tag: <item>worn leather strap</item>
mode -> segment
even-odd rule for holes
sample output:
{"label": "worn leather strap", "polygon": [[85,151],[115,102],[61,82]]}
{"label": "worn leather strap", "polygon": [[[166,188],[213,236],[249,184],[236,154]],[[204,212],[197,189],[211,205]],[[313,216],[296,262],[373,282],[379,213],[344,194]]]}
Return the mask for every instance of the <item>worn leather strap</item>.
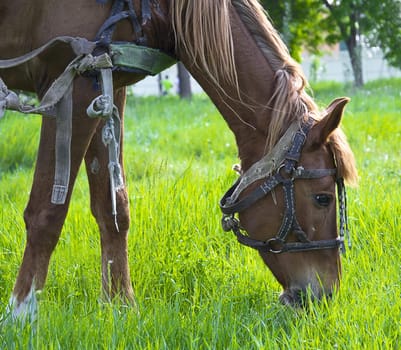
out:
{"label": "worn leather strap", "polygon": [[[138,16],[135,10],[132,0],[116,0],[113,4],[110,15],[99,29],[96,35],[97,46],[107,49],[112,42],[112,37],[117,23],[125,19],[129,19],[131,22],[133,31],[135,35],[137,43],[146,44],[146,38],[143,33],[142,26],[146,24],[151,18],[150,0],[141,0],[141,17]],[[124,10],[127,6],[128,9]]]}
{"label": "worn leather strap", "polygon": [[284,168],[286,173],[288,174],[292,173],[293,170],[300,159],[302,148],[305,143],[307,135],[314,124],[315,120],[310,116],[307,120],[302,123],[299,129],[295,134],[292,144],[286,155],[286,160]]}
{"label": "worn leather strap", "polygon": [[243,190],[256,181],[263,179],[273,174],[283,162],[293,142],[294,136],[299,129],[299,122],[297,121],[292,123],[285,133],[271,151],[250,167],[247,171],[242,174],[236,187],[233,191],[231,197],[232,202],[236,201]]}
{"label": "worn leather strap", "polygon": [[114,65],[123,70],[134,70],[147,75],[155,75],[171,66],[177,62],[175,58],[157,49],[155,49],[130,43],[112,43],[110,46],[110,53]]}
{"label": "worn leather strap", "polygon": [[24,113],[42,114],[48,116],[57,117],[55,166],[55,176],[51,199],[52,204],[64,204],[67,196],[70,173],[70,156],[72,113],[72,94],[73,82],[77,74],[90,70],[111,67],[112,63],[108,55],[106,54],[94,57],[90,53],[95,44],[81,38],[63,37],[59,37],[52,40],[45,45],[27,54],[13,59],[0,61],[0,68],[11,68],[27,62],[46,50],[58,44],[69,44],[74,52],[79,54],[66,68],[62,74],[57,78],[46,92],[38,106],[30,106],[19,103],[18,98],[15,93],[9,91],[1,80],[1,91],[0,98],[4,97],[0,103],[0,107],[11,109]]}
{"label": "worn leather strap", "polygon": [[279,173],[277,173],[273,176],[268,177],[261,185],[256,188],[247,196],[242,199],[237,201],[233,199],[232,195],[235,191],[238,185],[238,182],[233,185],[225,194],[220,201],[220,206],[221,210],[224,214],[228,215],[240,212],[248,208],[253,204],[260,199],[264,197],[273,189],[279,184],[281,183],[283,179]]}
{"label": "worn leather strap", "polygon": [[[22,113],[37,114],[43,114],[49,116],[56,116],[55,106],[63,97],[65,95],[77,74],[80,74],[88,70],[111,67],[112,63],[108,55],[104,54],[100,56],[95,57],[90,54],[82,54],[77,57],[68,65],[64,71],[52,84],[43,97],[38,106],[33,106],[16,103],[6,106],[7,109],[12,109]],[[25,63],[25,56],[20,58],[22,60],[14,59],[13,64],[18,65],[17,62]],[[31,59],[30,55],[25,55]],[[3,62],[5,61],[0,61],[0,66]]]}
{"label": "worn leather strap", "polygon": [[76,37],[64,36],[60,36],[51,40],[44,45],[36,49],[21,56],[15,58],[0,60],[0,69],[5,69],[15,67],[27,62],[44,52],[51,48],[56,46],[65,45],[71,48],[76,56],[86,55],[92,52],[95,46],[95,42],[91,42],[84,38]]}
{"label": "worn leather strap", "polygon": [[151,19],[151,15],[150,2],[149,0],[142,0],[141,4],[142,10],[142,25],[146,25],[147,21],[148,21]]}
{"label": "worn leather strap", "polygon": [[70,176],[71,150],[72,120],[72,84],[70,84],[64,95],[56,106],[56,112],[57,116],[56,121],[56,129],[55,166],[54,182],[51,199],[51,203],[56,204],[64,204],[67,196]]}

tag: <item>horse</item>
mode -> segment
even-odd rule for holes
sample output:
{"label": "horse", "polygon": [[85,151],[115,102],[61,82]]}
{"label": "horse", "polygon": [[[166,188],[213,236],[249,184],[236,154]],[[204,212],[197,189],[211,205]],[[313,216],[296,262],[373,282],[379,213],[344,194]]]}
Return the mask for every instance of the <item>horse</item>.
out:
{"label": "horse", "polygon": [[[340,125],[347,98],[337,98],[322,112],[307,92],[308,84],[299,64],[295,62],[257,0],[73,0],[61,2],[16,0],[8,0],[1,3],[0,77],[9,89],[4,91],[22,90],[36,93],[40,100],[46,99],[54,83],[78,55],[73,47],[77,38],[89,45],[84,56],[93,60],[102,55],[111,58],[104,66],[112,69],[96,68],[93,63],[70,78],[70,99],[60,98],[72,112],[68,187],[59,202],[53,200],[55,168],[57,164],[57,131],[62,108],[43,108],[40,141],[31,192],[24,214],[27,239],[23,258],[9,303],[9,310],[15,318],[36,313],[36,292],[44,287],[51,255],[57,244],[70,202],[72,190],[80,164],[84,161],[90,189],[90,208],[100,230],[102,265],[102,289],[107,298],[118,298],[128,303],[136,304],[130,278],[127,250],[127,238],[130,222],[122,153],[123,123],[115,124],[113,130],[120,135],[114,146],[119,152],[110,152],[104,145],[103,129],[110,119],[87,115],[87,108],[99,95],[100,88],[111,91],[112,110],[118,110],[123,119],[127,85],[136,83],[149,73],[145,68],[117,67],[117,56],[111,52],[113,43],[133,43],[139,48],[152,51],[143,59],[145,66],[155,53],[181,61],[215,104],[235,137],[240,161],[238,181],[223,197],[220,203],[223,214],[222,224],[225,231],[233,231],[239,242],[256,249],[283,289],[279,299],[285,305],[300,306],[307,291],[316,299],[331,295],[339,286],[341,275],[340,249],[344,246],[344,233],[347,229],[344,181],[352,185],[358,181],[354,157]],[[113,188],[109,167],[111,153],[118,158],[121,185]],[[29,58],[16,66],[1,67],[1,63],[28,54]],[[112,77],[112,88],[104,88],[99,82],[108,81],[101,73]],[[337,222],[337,203],[340,210],[340,237]]]}

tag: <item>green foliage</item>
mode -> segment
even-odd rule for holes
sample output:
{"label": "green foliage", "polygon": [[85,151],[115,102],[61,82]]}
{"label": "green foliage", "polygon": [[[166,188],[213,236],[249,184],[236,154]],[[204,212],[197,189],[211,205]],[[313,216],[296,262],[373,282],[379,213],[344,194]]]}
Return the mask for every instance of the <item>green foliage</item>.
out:
{"label": "green foliage", "polygon": [[261,2],[278,31],[289,48],[291,55],[298,61],[300,61],[302,52],[305,49],[316,55],[320,54],[320,45],[326,41],[326,35],[330,32],[330,28],[326,26],[326,20],[328,13],[326,9],[322,7],[321,0],[295,0],[281,1],[275,0],[273,1],[265,0]]}
{"label": "green foliage", "polygon": [[[401,80],[370,82],[356,93],[352,87],[334,83],[324,83],[314,86],[316,100],[324,107],[336,96],[347,95],[353,97],[344,117],[343,125],[356,156],[361,180],[358,188],[349,190],[349,211],[353,248],[342,258],[343,270],[342,287],[331,301],[311,304],[308,310],[292,310],[277,303],[280,287],[255,252],[239,245],[233,236],[222,231],[217,201],[236,177],[230,168],[237,161],[234,139],[225,123],[207,98],[198,95],[191,101],[182,101],[175,97],[159,98],[133,98],[129,100],[125,120],[125,159],[132,220],[129,241],[130,267],[140,313],[117,303],[107,304],[100,302],[100,247],[96,225],[90,214],[86,177],[83,171],[78,177],[70,209],[59,244],[52,258],[46,287],[40,296],[39,319],[34,332],[31,327],[0,324],[0,349],[334,349],[395,349],[401,347],[401,305],[400,301],[401,269],[400,202],[396,196],[401,184],[401,156],[399,142],[401,135],[401,121],[399,117]],[[27,134],[37,143],[39,132],[38,117],[23,119],[23,131],[0,147],[2,158],[10,160],[26,155],[26,161],[2,168],[0,182],[0,313],[5,310],[23,253],[25,235],[22,214],[28,197],[35,155],[31,153],[32,144],[23,141]],[[9,114],[0,124],[3,135],[13,128],[17,116]]]}
{"label": "green foliage", "polygon": [[401,9],[401,0],[384,0],[380,1],[364,0],[343,0],[339,1],[321,0],[297,0],[273,1],[263,0],[261,2],[288,46],[293,57],[299,61],[303,49],[307,49],[311,53],[317,55],[321,54],[321,47],[322,43],[333,44],[341,42],[346,43],[353,69],[356,86],[363,86],[361,55],[360,51],[362,42],[369,47],[378,47],[382,50],[387,61],[395,67],[401,68]]}
{"label": "green foliage", "polygon": [[362,42],[369,47],[380,47],[389,63],[397,67],[401,67],[401,54],[399,48],[401,44],[401,0],[395,0],[372,1],[368,0],[345,0],[332,2],[327,0],[321,0],[330,13],[328,22],[333,23],[333,28],[337,28],[337,32],[332,32],[327,41],[334,43],[342,40],[346,43],[354,73],[355,83],[357,87],[363,85],[361,50]]}
{"label": "green foliage", "polygon": [[[370,46],[379,46],[383,51],[385,57],[389,63],[395,67],[401,68],[401,0],[386,0],[381,2],[371,1],[367,1],[363,8],[364,19],[362,25],[367,28],[366,35],[367,39]],[[366,6],[370,9],[366,11]]]}
{"label": "green foliage", "polygon": [[329,10],[331,14],[329,21],[338,27],[337,31],[327,38],[330,42],[335,43],[341,41],[349,41],[351,36],[356,34],[360,35],[365,44],[371,47],[380,47],[383,51],[388,62],[397,67],[401,67],[401,54],[399,48],[401,44],[401,0],[384,0],[380,1],[360,0],[344,0],[337,2],[331,2],[323,0],[323,2]]}

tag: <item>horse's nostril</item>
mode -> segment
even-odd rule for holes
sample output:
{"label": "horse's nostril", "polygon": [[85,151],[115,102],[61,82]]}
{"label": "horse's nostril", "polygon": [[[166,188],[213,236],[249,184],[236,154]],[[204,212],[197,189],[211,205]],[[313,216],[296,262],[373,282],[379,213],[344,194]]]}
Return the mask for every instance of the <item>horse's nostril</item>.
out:
{"label": "horse's nostril", "polygon": [[279,299],[281,303],[287,306],[298,308],[298,307],[303,308],[307,306],[308,304],[308,300],[313,300],[319,299],[314,296],[303,290],[299,289],[289,289],[291,290],[286,290],[280,295]]}
{"label": "horse's nostril", "polygon": [[284,292],[279,296],[279,300],[283,305],[288,306],[293,306],[293,299],[289,294],[289,293]]}
{"label": "horse's nostril", "polygon": [[279,298],[280,302],[284,305],[294,307],[299,307],[304,305],[305,293],[301,290],[299,289],[295,289],[297,290],[287,290],[282,293]]}
{"label": "horse's nostril", "polygon": [[311,302],[319,302],[322,298],[326,298],[328,300],[332,299],[334,293],[331,291],[324,293],[324,297],[321,293],[314,293],[308,289],[306,291],[301,289],[285,289],[279,297],[279,301],[284,305],[289,306],[296,308],[307,308],[310,301]]}

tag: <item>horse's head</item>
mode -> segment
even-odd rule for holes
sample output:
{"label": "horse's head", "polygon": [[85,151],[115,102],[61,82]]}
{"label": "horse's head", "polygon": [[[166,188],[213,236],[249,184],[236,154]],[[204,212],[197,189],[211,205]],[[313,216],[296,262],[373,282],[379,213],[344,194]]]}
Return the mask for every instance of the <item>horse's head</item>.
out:
{"label": "horse's head", "polygon": [[[357,176],[353,157],[341,131],[338,128],[347,99],[343,98],[333,102],[319,120],[309,119],[302,122],[301,126],[291,127],[268,154],[242,174],[241,179],[229,192],[222,202],[222,209],[226,216],[222,224],[228,229],[232,229],[237,235],[240,242],[258,250],[263,259],[284,289],[280,299],[284,304],[299,305],[309,289],[312,297],[320,299],[324,295],[331,295],[332,291],[338,286],[341,270],[338,247],[343,248],[343,238],[346,222],[345,194],[342,179],[355,183]],[[340,207],[340,237],[338,237],[336,207]],[[232,216],[239,211],[239,222]],[[247,235],[242,234],[242,230],[246,231]]]}
{"label": "horse's head", "polygon": [[[239,181],[226,193],[221,202],[224,229],[235,233],[240,242],[258,250],[262,257],[284,289],[281,299],[285,304],[298,304],[304,291],[311,290],[313,297],[319,298],[324,294],[331,294],[339,282],[340,270],[339,247],[343,247],[342,236],[346,230],[345,194],[343,179],[354,182],[357,176],[352,154],[343,134],[338,128],[347,98],[338,99],[331,104],[323,115],[306,91],[307,82],[299,65],[290,56],[287,49],[265,14],[257,0],[203,0],[195,3],[188,0],[173,0],[172,5],[173,25],[179,57],[208,94],[221,112],[235,136],[243,170]],[[340,239],[337,234],[336,205],[340,202]]]}

